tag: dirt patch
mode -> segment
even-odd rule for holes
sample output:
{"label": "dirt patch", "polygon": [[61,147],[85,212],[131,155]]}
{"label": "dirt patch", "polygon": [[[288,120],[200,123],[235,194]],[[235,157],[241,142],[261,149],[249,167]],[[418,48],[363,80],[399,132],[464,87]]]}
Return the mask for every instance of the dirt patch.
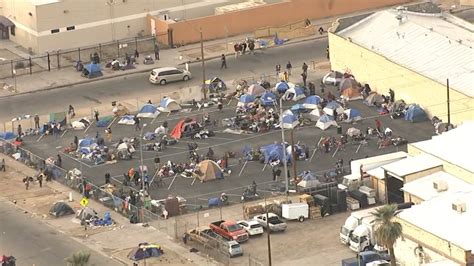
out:
{"label": "dirt patch", "polygon": [[[182,257],[174,251],[164,248],[163,248],[164,254],[157,258],[152,258],[146,259],[146,265],[199,265]],[[113,253],[112,257],[117,259],[125,263],[128,265],[132,265],[133,261],[128,259],[128,255],[133,248],[129,248]]]}

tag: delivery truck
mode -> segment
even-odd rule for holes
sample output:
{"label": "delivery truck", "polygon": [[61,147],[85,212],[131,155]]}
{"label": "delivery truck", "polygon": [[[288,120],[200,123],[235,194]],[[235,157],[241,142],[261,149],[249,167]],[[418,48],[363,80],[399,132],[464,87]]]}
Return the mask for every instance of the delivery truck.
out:
{"label": "delivery truck", "polygon": [[282,204],[282,217],[286,219],[287,220],[297,220],[301,222],[302,222],[309,217],[309,205],[306,203],[291,203],[289,204]]}
{"label": "delivery truck", "polygon": [[356,227],[362,224],[362,220],[368,218],[373,217],[373,212],[377,209],[375,208],[368,208],[370,209],[366,209],[358,211],[352,212],[350,216],[346,219],[345,223],[341,226],[340,233],[340,239],[342,243],[347,245],[349,244],[349,240],[352,233]]}

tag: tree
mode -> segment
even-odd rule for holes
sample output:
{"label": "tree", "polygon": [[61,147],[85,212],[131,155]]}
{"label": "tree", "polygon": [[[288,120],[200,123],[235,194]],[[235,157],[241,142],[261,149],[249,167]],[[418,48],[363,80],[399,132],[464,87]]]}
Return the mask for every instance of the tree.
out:
{"label": "tree", "polygon": [[389,204],[376,209],[377,210],[373,213],[376,217],[374,221],[375,225],[375,238],[377,242],[381,245],[385,247],[389,250],[391,261],[391,266],[396,266],[396,259],[393,247],[397,239],[402,236],[402,225],[398,222],[394,220],[395,216],[399,213],[398,208],[396,204]]}
{"label": "tree", "polygon": [[68,266],[84,266],[88,265],[91,254],[89,252],[81,251],[77,251],[79,252],[74,253],[68,258],[66,260]]}

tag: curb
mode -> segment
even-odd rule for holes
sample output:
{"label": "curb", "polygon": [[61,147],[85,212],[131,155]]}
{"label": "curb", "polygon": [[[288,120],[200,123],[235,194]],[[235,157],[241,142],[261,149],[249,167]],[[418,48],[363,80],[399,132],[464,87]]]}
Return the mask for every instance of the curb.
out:
{"label": "curb", "polygon": [[[139,70],[133,72],[128,72],[124,71],[124,73],[119,74],[111,76],[103,76],[99,78],[95,79],[89,79],[82,81],[59,85],[51,87],[42,88],[37,90],[25,92],[21,92],[11,95],[0,96],[0,99],[8,98],[22,95],[33,94],[33,93],[49,91],[62,88],[91,83],[93,82],[112,79],[135,74],[139,74],[144,73],[150,71],[156,67],[151,68]],[[282,47],[288,45],[301,43],[320,39],[327,38],[327,35],[317,35],[311,38],[303,39],[297,39],[293,41],[290,41],[284,45],[268,47],[264,49],[270,49],[278,47]],[[194,63],[201,62],[201,60],[191,60],[177,64],[179,66],[183,65],[187,63],[190,64]],[[221,57],[219,56],[213,56],[205,58],[205,61],[213,60]],[[229,53],[224,53],[226,56],[234,54],[234,52],[227,52]]]}

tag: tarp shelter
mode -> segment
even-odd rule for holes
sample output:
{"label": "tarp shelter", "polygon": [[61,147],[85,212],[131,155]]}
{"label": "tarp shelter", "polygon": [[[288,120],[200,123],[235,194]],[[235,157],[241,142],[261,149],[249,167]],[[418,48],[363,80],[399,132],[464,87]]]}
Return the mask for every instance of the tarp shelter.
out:
{"label": "tarp shelter", "polygon": [[181,110],[181,107],[175,100],[168,97],[164,97],[160,102],[159,110],[165,112],[172,112]]}
{"label": "tarp shelter", "polygon": [[92,64],[85,64],[83,69],[87,71],[87,73],[86,77],[91,78],[93,78],[98,77],[103,75],[100,64],[94,64],[90,63]]}
{"label": "tarp shelter", "polygon": [[107,127],[112,120],[113,120],[113,116],[109,115],[110,116],[105,116],[103,117],[96,123],[97,127]]}
{"label": "tarp shelter", "polygon": [[303,104],[297,103],[299,104],[296,104],[291,107],[291,111],[296,112],[302,112],[306,110],[305,106]]}
{"label": "tarp shelter", "polygon": [[208,89],[209,93],[213,93],[227,89],[226,84],[221,79],[217,77],[214,77],[205,81],[206,88]]}
{"label": "tarp shelter", "polygon": [[339,85],[339,90],[341,93],[345,90],[351,88],[358,89],[358,84],[356,80],[354,78],[350,77],[347,77],[342,79]]}
{"label": "tarp shelter", "polygon": [[57,201],[59,202],[54,203],[49,212],[49,214],[50,214],[56,217],[60,217],[73,214],[75,213],[74,211],[66,202],[62,201]]}
{"label": "tarp shelter", "polygon": [[336,126],[338,125],[334,119],[330,116],[326,114],[325,114],[319,118],[316,124],[316,127],[321,128],[319,129],[325,130],[331,126]]}
{"label": "tarp shelter", "polygon": [[304,103],[302,104],[308,109],[314,109],[318,108],[318,106],[321,102],[322,100],[320,99],[322,98],[317,95],[311,95],[306,98]]}
{"label": "tarp shelter", "polygon": [[262,95],[260,99],[262,103],[262,105],[267,106],[273,106],[277,98],[275,94],[267,91]]}
{"label": "tarp shelter", "polygon": [[279,93],[285,93],[288,89],[293,88],[294,88],[294,84],[288,82],[282,81],[280,82],[278,82],[275,86],[275,90]]}
{"label": "tarp shelter", "polygon": [[352,88],[347,88],[342,91],[341,96],[341,97],[346,99],[349,101],[363,99],[363,97],[361,94],[360,90],[358,88],[354,88],[350,87]]}
{"label": "tarp shelter", "polygon": [[131,250],[129,254],[128,253],[128,257],[130,260],[137,261],[147,259],[153,257],[157,257],[162,256],[164,252],[163,251],[159,245],[144,243],[140,243],[139,246]]}
{"label": "tarp shelter", "polygon": [[97,217],[97,212],[91,208],[90,207],[86,207],[80,210],[76,213],[76,218],[80,220],[85,220],[85,221],[89,220],[93,217]]}
{"label": "tarp shelter", "polygon": [[301,180],[297,185],[304,188],[308,188],[315,187],[320,184],[320,182],[313,173],[309,171],[306,171],[301,174],[300,173]]}
{"label": "tarp shelter", "polygon": [[255,96],[247,94],[244,94],[240,96],[239,101],[240,102],[246,104],[251,103],[255,101]]}
{"label": "tarp shelter", "polygon": [[182,135],[184,132],[189,130],[189,127],[191,127],[197,124],[196,120],[189,118],[184,118],[186,119],[181,119],[173,129],[170,134],[170,136],[176,139],[180,139],[182,136]]}
{"label": "tarp shelter", "polygon": [[261,85],[257,84],[251,84],[247,90],[247,94],[252,95],[258,97],[265,93],[267,91]]}
{"label": "tarp shelter", "polygon": [[419,105],[413,104],[408,107],[405,113],[405,115],[404,117],[406,121],[415,122],[419,122],[427,120],[428,118],[425,112]]}
{"label": "tarp shelter", "polygon": [[118,124],[125,125],[133,125],[135,124],[134,117],[136,116],[132,115],[126,115],[122,116],[118,122]]}
{"label": "tarp shelter", "polygon": [[3,139],[7,140],[15,138],[15,134],[12,132],[9,131],[5,132],[0,132],[0,138]]}
{"label": "tarp shelter", "polygon": [[119,104],[113,107],[112,111],[115,116],[122,116],[130,113],[127,107],[126,107],[121,104]]}
{"label": "tarp shelter", "polygon": [[289,110],[288,110],[284,112],[282,118],[281,117],[282,127],[286,129],[291,129],[297,126],[298,124],[298,118],[294,113]]}
{"label": "tarp shelter", "polygon": [[88,147],[92,145],[94,143],[95,143],[94,139],[90,137],[87,137],[83,139],[80,139],[78,143],[79,147]]}
{"label": "tarp shelter", "polygon": [[364,102],[366,105],[371,106],[378,105],[384,103],[384,98],[379,94],[375,92],[373,92],[367,96]]}
{"label": "tarp shelter", "polygon": [[351,108],[351,109],[344,110],[344,114],[348,117],[344,121],[349,123],[352,122],[358,121],[362,119],[361,114],[357,109],[355,109]]}
{"label": "tarp shelter", "polygon": [[137,115],[137,117],[142,118],[156,118],[159,114],[160,113],[155,105],[151,104],[145,104],[140,110]]}
{"label": "tarp shelter", "polygon": [[217,163],[211,160],[205,160],[198,164],[199,173],[200,172],[198,176],[202,183],[203,182],[204,182],[216,179],[222,179],[223,177],[223,171]]}
{"label": "tarp shelter", "polygon": [[64,111],[65,112],[60,112],[50,113],[50,117],[49,121],[52,122],[60,123],[61,126],[65,126],[67,122],[66,119],[66,112]]}
{"label": "tarp shelter", "polygon": [[304,90],[302,87],[296,86],[297,87],[288,88],[290,89],[286,90],[283,96],[283,99],[288,101],[292,100],[293,101],[297,101],[302,99],[306,97],[305,93],[304,95]]}
{"label": "tarp shelter", "polygon": [[330,101],[323,110],[324,112],[325,113],[331,116],[335,116],[335,111],[337,111],[337,114],[341,114],[345,111],[344,110],[340,104],[335,101]]}
{"label": "tarp shelter", "polygon": [[318,121],[318,119],[325,113],[319,108],[315,108],[317,109],[313,109],[311,112],[303,114],[303,117],[308,119],[314,122]]}
{"label": "tarp shelter", "polygon": [[[264,146],[260,147],[260,151],[264,156],[264,162],[267,163],[278,160],[281,162],[284,162],[283,157],[284,159],[283,152],[284,154],[283,144],[271,144]],[[291,162],[291,154],[286,154],[287,162]]]}

